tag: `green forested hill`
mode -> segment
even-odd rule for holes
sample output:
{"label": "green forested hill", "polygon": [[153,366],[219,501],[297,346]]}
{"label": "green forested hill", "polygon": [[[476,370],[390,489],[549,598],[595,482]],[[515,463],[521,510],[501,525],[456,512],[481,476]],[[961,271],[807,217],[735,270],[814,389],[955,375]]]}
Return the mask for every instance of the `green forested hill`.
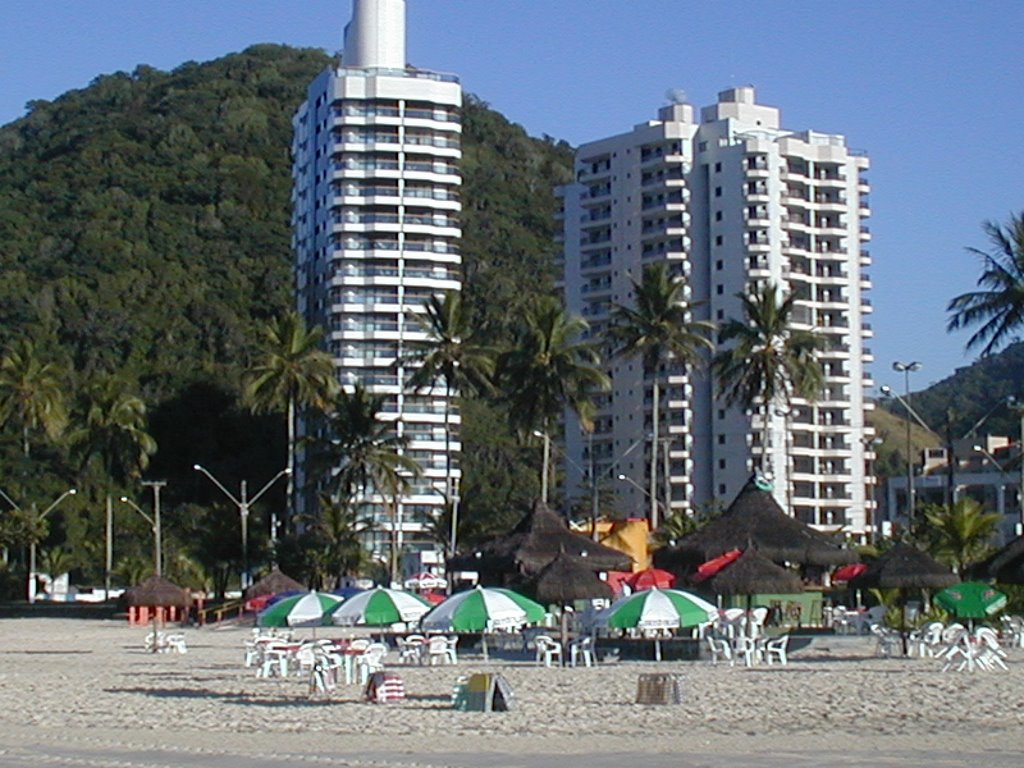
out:
{"label": "green forested hill", "polygon": [[[32,102],[28,116],[0,129],[0,341],[29,332],[65,353],[77,372],[125,368],[142,381],[149,396],[162,401],[202,373],[234,379],[256,324],[291,305],[289,209],[291,114],[304,96],[308,82],[331,61],[321,51],[260,45],[206,64],[187,63],[168,73],[149,68],[99,77],[87,88],[65,94],[52,102]],[[551,275],[552,185],[568,178],[569,147],[533,139],[470,96],[465,109],[465,242],[467,290],[481,318],[500,328],[510,307],[523,299],[524,287],[513,282],[512,274]],[[543,279],[525,286],[525,293],[546,287]]]}
{"label": "green forested hill", "polygon": [[[0,348],[29,336],[44,356],[72,372],[66,384],[71,401],[94,374],[119,373],[136,382],[149,408],[149,428],[160,446],[147,475],[166,479],[167,523],[189,527],[192,513],[184,504],[222,502],[217,491],[191,470],[194,462],[208,464],[229,487],[270,478],[285,464],[284,417],[254,417],[240,406],[238,385],[262,323],[293,305],[290,237],[291,117],[312,79],[332,62],[323,51],[259,44],[208,63],[187,62],[169,73],[142,66],[133,72],[99,76],[86,88],[30,104],[27,116],[0,128]],[[474,97],[467,97],[463,117],[464,144],[463,243],[467,296],[477,322],[499,344],[516,307],[531,296],[552,288],[554,185],[571,178],[571,151],[566,144],[532,138]],[[494,432],[503,420],[480,402],[466,426],[467,457],[486,462],[473,498],[485,507],[489,498],[528,496],[534,489],[517,479],[517,450]],[[74,467],[61,459],[44,468],[37,459],[12,494],[46,498],[49,491],[28,482],[28,474],[47,475],[55,493],[73,479]],[[99,495],[78,493],[75,503],[87,519],[84,540],[103,536]],[[0,433],[0,472],[11,478],[18,461],[17,438]],[[476,439],[491,443],[494,450],[472,450]]]}

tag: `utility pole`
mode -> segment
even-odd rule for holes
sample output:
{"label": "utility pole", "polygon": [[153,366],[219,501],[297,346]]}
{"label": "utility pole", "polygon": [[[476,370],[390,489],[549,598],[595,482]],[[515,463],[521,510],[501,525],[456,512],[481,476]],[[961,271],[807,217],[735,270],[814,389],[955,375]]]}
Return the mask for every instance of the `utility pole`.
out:
{"label": "utility pole", "polygon": [[161,515],[160,497],[161,489],[167,485],[167,481],[142,481],[141,485],[152,488],[153,492],[154,508],[154,514],[153,521],[156,553],[155,560],[156,576],[162,576],[162,565],[163,561]]}

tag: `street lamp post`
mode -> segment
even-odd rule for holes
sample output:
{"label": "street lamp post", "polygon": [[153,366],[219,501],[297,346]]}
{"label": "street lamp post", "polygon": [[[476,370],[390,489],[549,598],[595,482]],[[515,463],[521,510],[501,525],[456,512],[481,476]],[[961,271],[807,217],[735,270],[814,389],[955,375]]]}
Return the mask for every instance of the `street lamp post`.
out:
{"label": "street lamp post", "polygon": [[904,404],[907,408],[908,414],[906,429],[907,452],[908,510],[908,527],[912,526],[915,512],[916,492],[914,485],[912,448],[911,401],[909,378],[911,373],[921,369],[922,365],[919,361],[903,362],[897,361],[892,364],[893,370],[904,373],[905,389],[904,387],[905,397]]}
{"label": "street lamp post", "polygon": [[[35,602],[36,588],[35,578],[36,574],[36,542],[33,535],[29,543],[29,562],[27,584],[27,599],[30,604]],[[77,489],[72,488],[65,491],[55,500],[37,517],[38,522],[44,520],[65,498],[77,494]],[[22,512],[22,508],[1,489],[0,494],[17,512]]]}
{"label": "street lamp post", "polygon": [[162,576],[162,565],[160,549],[160,537],[158,533],[158,524],[154,518],[147,513],[137,504],[133,500],[126,496],[121,496],[119,500],[123,503],[130,507],[142,517],[150,525],[154,538],[154,572],[157,577]]}
{"label": "street lamp post", "polygon": [[287,468],[280,471],[270,480],[250,499],[247,495],[247,482],[243,479],[240,484],[240,497],[236,498],[226,487],[205,468],[198,464],[194,464],[193,469],[203,474],[221,490],[239,509],[241,528],[242,558],[242,571],[240,581],[243,591],[249,584],[248,535],[248,519],[251,506],[280,478],[291,473],[291,469]]}
{"label": "street lamp post", "polygon": [[[618,480],[625,482],[638,490],[650,499],[649,491],[624,474],[620,473],[616,475]],[[663,516],[667,517],[667,513],[661,500],[655,499],[651,499],[653,505],[662,508],[662,512],[666,514]]]}

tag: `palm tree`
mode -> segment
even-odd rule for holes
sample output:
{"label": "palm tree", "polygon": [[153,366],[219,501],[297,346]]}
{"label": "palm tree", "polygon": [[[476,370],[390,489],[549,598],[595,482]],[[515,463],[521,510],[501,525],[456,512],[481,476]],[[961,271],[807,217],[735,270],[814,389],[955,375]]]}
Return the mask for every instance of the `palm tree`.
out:
{"label": "palm tree", "polygon": [[766,282],[752,294],[737,294],[743,305],[744,319],[730,319],[720,328],[719,344],[735,343],[716,354],[712,367],[718,378],[721,392],[729,406],[738,404],[749,410],[759,405],[762,415],[761,465],[764,470],[769,450],[769,442],[772,408],[782,406],[787,417],[794,397],[815,402],[823,383],[823,372],[815,354],[824,346],[824,337],[813,331],[796,330],[792,326],[797,297],[794,293],[780,299],[778,287],[774,283]]}
{"label": "palm tree", "polygon": [[[659,369],[671,359],[690,366],[702,365],[704,361],[702,353],[713,349],[713,344],[709,337],[714,329],[713,323],[692,319],[691,309],[684,297],[685,284],[682,279],[671,276],[666,263],[660,263],[645,268],[641,280],[633,279],[635,308],[616,304],[611,315],[610,337],[619,344],[616,355],[641,356],[645,378],[650,379],[652,388],[652,437],[650,479],[650,491],[652,528],[657,528],[657,466],[659,438],[660,394]],[[665,498],[666,510],[671,500]]]}
{"label": "palm tree", "polygon": [[948,303],[947,310],[951,315],[947,324],[948,332],[980,324],[980,328],[969,338],[966,347],[972,349],[984,344],[981,355],[988,356],[1024,327],[1024,213],[1011,215],[1009,223],[1003,226],[993,221],[985,222],[983,228],[993,247],[987,252],[973,248],[966,249],[981,259],[983,270],[977,281],[978,290],[957,296]]}
{"label": "palm tree", "polygon": [[132,391],[129,383],[121,378],[109,376],[97,380],[88,386],[79,425],[70,435],[70,442],[78,451],[84,465],[96,460],[107,482],[114,483],[140,477],[157,449],[156,441],[147,431],[147,409],[143,400]]}
{"label": "palm tree", "polygon": [[[79,426],[69,436],[72,447],[79,454],[83,469],[90,464],[97,463],[105,486],[107,521],[112,519],[112,492],[115,485],[140,477],[157,449],[156,440],[147,432],[147,410],[144,401],[132,392],[129,382],[114,376],[107,376],[94,381],[86,389],[83,412],[78,421]],[[110,563],[108,558],[105,580],[108,592],[110,585]]]}
{"label": "palm tree", "polygon": [[567,314],[558,300],[552,297],[542,297],[534,302],[519,321],[513,346],[502,355],[498,365],[499,377],[509,410],[511,426],[525,438],[538,428],[545,436],[567,405],[576,415],[586,431],[593,428],[593,412],[592,393],[609,389],[611,379],[601,370],[598,353],[594,345],[581,339],[588,326],[583,318]]}
{"label": "palm tree", "polygon": [[322,332],[319,328],[307,330],[301,316],[293,310],[263,328],[263,344],[260,354],[260,361],[247,372],[246,395],[255,413],[286,411],[288,450],[287,500],[289,517],[293,509],[294,496],[296,415],[298,408],[310,406],[324,409],[336,388],[333,363],[329,354],[320,348]]}
{"label": "palm tree", "polygon": [[0,419],[5,424],[14,422],[20,429],[23,454],[27,458],[30,453],[30,435],[41,428],[51,440],[59,437],[67,425],[67,413],[65,395],[66,384],[64,371],[54,363],[43,362],[33,342],[27,339],[22,339],[15,342],[0,360]]}
{"label": "palm tree", "polygon": [[354,506],[358,499],[378,494],[391,519],[391,578],[397,577],[398,555],[398,499],[409,490],[409,478],[422,475],[421,466],[403,453],[407,440],[395,433],[394,424],[378,419],[385,397],[373,395],[360,385],[356,385],[351,392],[340,390],[327,417],[328,439],[320,443],[319,460],[332,474],[332,495],[335,502]]}
{"label": "palm tree", "polygon": [[329,494],[320,494],[320,513],[310,520],[306,530],[307,538],[314,544],[310,563],[316,585],[328,584],[332,587],[337,586],[340,577],[359,573],[365,564],[368,554],[362,543],[362,535],[371,527],[370,521],[359,518],[356,509],[349,503],[335,499]]}
{"label": "palm tree", "polygon": [[937,559],[952,566],[957,573],[962,576],[967,566],[982,560],[989,552],[1001,519],[999,514],[986,512],[980,502],[964,496],[949,506],[930,505],[924,512],[929,527],[924,533],[928,540],[929,550]]}
{"label": "palm tree", "polygon": [[470,391],[487,392],[491,390],[495,364],[493,352],[488,348],[476,343],[470,323],[469,314],[458,291],[446,291],[442,296],[433,295],[424,303],[424,312],[412,315],[427,338],[407,342],[408,351],[401,364],[418,366],[407,384],[415,391],[431,390],[442,380],[445,388],[445,415],[446,505],[452,510],[449,549],[454,555],[456,544],[457,510],[455,503],[456,492],[451,479],[450,418],[452,400],[456,392],[465,394]]}

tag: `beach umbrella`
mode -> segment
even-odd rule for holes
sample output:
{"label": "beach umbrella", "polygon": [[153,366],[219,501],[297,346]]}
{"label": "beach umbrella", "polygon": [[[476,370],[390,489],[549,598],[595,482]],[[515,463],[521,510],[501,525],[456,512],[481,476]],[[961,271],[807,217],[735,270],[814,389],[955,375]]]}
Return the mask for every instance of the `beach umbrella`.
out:
{"label": "beach umbrella", "polygon": [[430,603],[419,596],[412,593],[381,587],[376,588],[353,595],[331,612],[331,622],[336,625],[349,626],[360,624],[381,627],[402,622],[416,621],[430,610]]}
{"label": "beach umbrella", "polygon": [[839,567],[832,575],[830,580],[834,583],[848,582],[852,579],[862,574],[867,569],[867,565],[863,563],[855,563],[846,565]]}
{"label": "beach umbrella", "polygon": [[934,601],[959,618],[972,619],[984,619],[1003,609],[1007,603],[1007,595],[984,583],[978,582],[963,582],[946,588],[935,594]]}
{"label": "beach umbrella", "polygon": [[404,581],[404,587],[407,589],[416,590],[445,589],[448,585],[447,579],[441,576],[425,571],[414,575]]}
{"label": "beach umbrella", "polygon": [[324,618],[342,601],[339,597],[323,592],[310,591],[303,594],[295,595],[276,602],[257,615],[256,625],[263,627],[311,627],[322,626],[330,622]]}
{"label": "beach umbrella", "polygon": [[666,589],[674,587],[676,582],[676,575],[662,569],[651,567],[634,573],[624,581],[633,591],[640,591],[653,588]]}
{"label": "beach umbrella", "polygon": [[514,591],[502,588],[477,586],[473,589],[454,594],[436,606],[420,620],[420,626],[424,631],[485,632],[497,630],[509,630],[542,620],[546,613],[544,606]]}
{"label": "beach umbrella", "polygon": [[699,565],[692,581],[698,582],[702,581],[713,576],[740,557],[742,555],[743,549],[735,548],[719,556],[711,559]]}
{"label": "beach umbrella", "polygon": [[620,598],[596,615],[595,621],[598,626],[619,629],[666,629],[691,627],[713,620],[717,615],[717,608],[706,600],[689,592],[673,589],[660,589],[656,587]]}
{"label": "beach umbrella", "polygon": [[[594,622],[596,627],[604,627],[616,629],[672,629],[696,626],[715,619],[718,614],[716,607],[699,596],[682,590],[662,589],[655,587],[620,598],[607,608],[597,614]],[[655,638],[655,659],[661,661],[660,639]]]}

